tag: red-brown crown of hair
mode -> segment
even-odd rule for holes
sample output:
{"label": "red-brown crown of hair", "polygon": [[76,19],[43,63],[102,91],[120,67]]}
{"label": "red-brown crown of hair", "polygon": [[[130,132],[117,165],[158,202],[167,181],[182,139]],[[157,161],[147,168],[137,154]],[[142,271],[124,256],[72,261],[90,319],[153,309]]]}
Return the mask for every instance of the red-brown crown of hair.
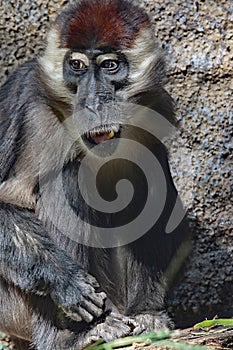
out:
{"label": "red-brown crown of hair", "polygon": [[134,40],[140,30],[149,25],[149,18],[143,11],[129,2],[124,0],[82,0],[76,4],[71,6],[60,15],[57,18],[55,22],[61,34],[60,39],[62,47],[75,48],[108,47],[122,50],[131,47]]}

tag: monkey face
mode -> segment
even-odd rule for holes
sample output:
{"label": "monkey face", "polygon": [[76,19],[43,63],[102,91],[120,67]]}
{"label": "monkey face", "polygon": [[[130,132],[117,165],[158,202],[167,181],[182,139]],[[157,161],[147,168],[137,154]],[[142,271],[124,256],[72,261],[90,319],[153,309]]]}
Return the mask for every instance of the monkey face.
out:
{"label": "monkey face", "polygon": [[106,48],[100,49],[82,50],[69,50],[65,56],[63,72],[65,84],[73,94],[75,108],[74,113],[74,120],[80,125],[79,132],[83,135],[83,139],[88,147],[110,140],[120,135],[120,128],[122,111],[122,107],[118,103],[122,100],[118,93],[122,88],[126,86],[127,82],[129,67],[126,57],[120,52]]}

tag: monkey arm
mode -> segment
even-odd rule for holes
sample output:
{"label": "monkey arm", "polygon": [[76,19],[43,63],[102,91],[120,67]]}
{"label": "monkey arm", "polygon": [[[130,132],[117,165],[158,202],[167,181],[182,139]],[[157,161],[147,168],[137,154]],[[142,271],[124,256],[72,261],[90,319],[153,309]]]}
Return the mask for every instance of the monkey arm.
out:
{"label": "monkey arm", "polygon": [[88,322],[92,321],[94,316],[99,317],[102,313],[102,308],[105,296],[104,293],[96,293],[95,289],[98,285],[94,278],[88,275],[67,256],[64,251],[56,247],[49,239],[43,227],[31,211],[23,209],[4,203],[0,203],[0,275],[9,283],[11,283],[27,293],[35,293],[39,295],[50,295],[54,302],[60,306],[70,318],[80,321],[82,319]]}

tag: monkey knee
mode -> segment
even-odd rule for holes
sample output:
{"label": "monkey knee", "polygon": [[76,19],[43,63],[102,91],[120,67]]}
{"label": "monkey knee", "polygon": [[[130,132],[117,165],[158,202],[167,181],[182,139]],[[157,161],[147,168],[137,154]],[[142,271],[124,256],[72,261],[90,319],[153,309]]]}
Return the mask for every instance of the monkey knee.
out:
{"label": "monkey knee", "polygon": [[4,280],[0,279],[0,304],[1,312],[0,325],[0,329],[4,332],[10,335],[13,334],[21,338],[28,340],[31,338],[32,331],[33,325],[32,326],[33,312],[31,308],[28,297],[22,293],[19,289],[8,284]]}
{"label": "monkey knee", "polygon": [[35,350],[34,346],[33,348],[31,344],[31,343],[25,340],[12,336],[11,335],[11,339],[14,345],[16,350]]}

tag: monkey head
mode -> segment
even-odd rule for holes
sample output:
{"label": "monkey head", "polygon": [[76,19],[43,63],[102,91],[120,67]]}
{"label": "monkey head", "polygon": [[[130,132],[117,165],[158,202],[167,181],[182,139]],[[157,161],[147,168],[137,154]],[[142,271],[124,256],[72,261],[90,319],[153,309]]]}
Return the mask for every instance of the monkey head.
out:
{"label": "monkey head", "polygon": [[50,103],[57,117],[63,121],[71,118],[73,122],[71,130],[77,130],[83,141],[83,150],[90,148],[94,145],[104,143],[121,135],[122,125],[127,124],[127,115],[123,107],[124,103],[130,102],[148,105],[148,97],[152,105],[157,105],[158,110],[161,103],[161,79],[163,75],[164,62],[158,44],[155,40],[149,17],[144,11],[132,2],[124,0],[80,0],[68,6],[56,19],[48,36],[48,44],[44,55],[40,60],[42,80],[46,86],[47,96],[51,96]]}

